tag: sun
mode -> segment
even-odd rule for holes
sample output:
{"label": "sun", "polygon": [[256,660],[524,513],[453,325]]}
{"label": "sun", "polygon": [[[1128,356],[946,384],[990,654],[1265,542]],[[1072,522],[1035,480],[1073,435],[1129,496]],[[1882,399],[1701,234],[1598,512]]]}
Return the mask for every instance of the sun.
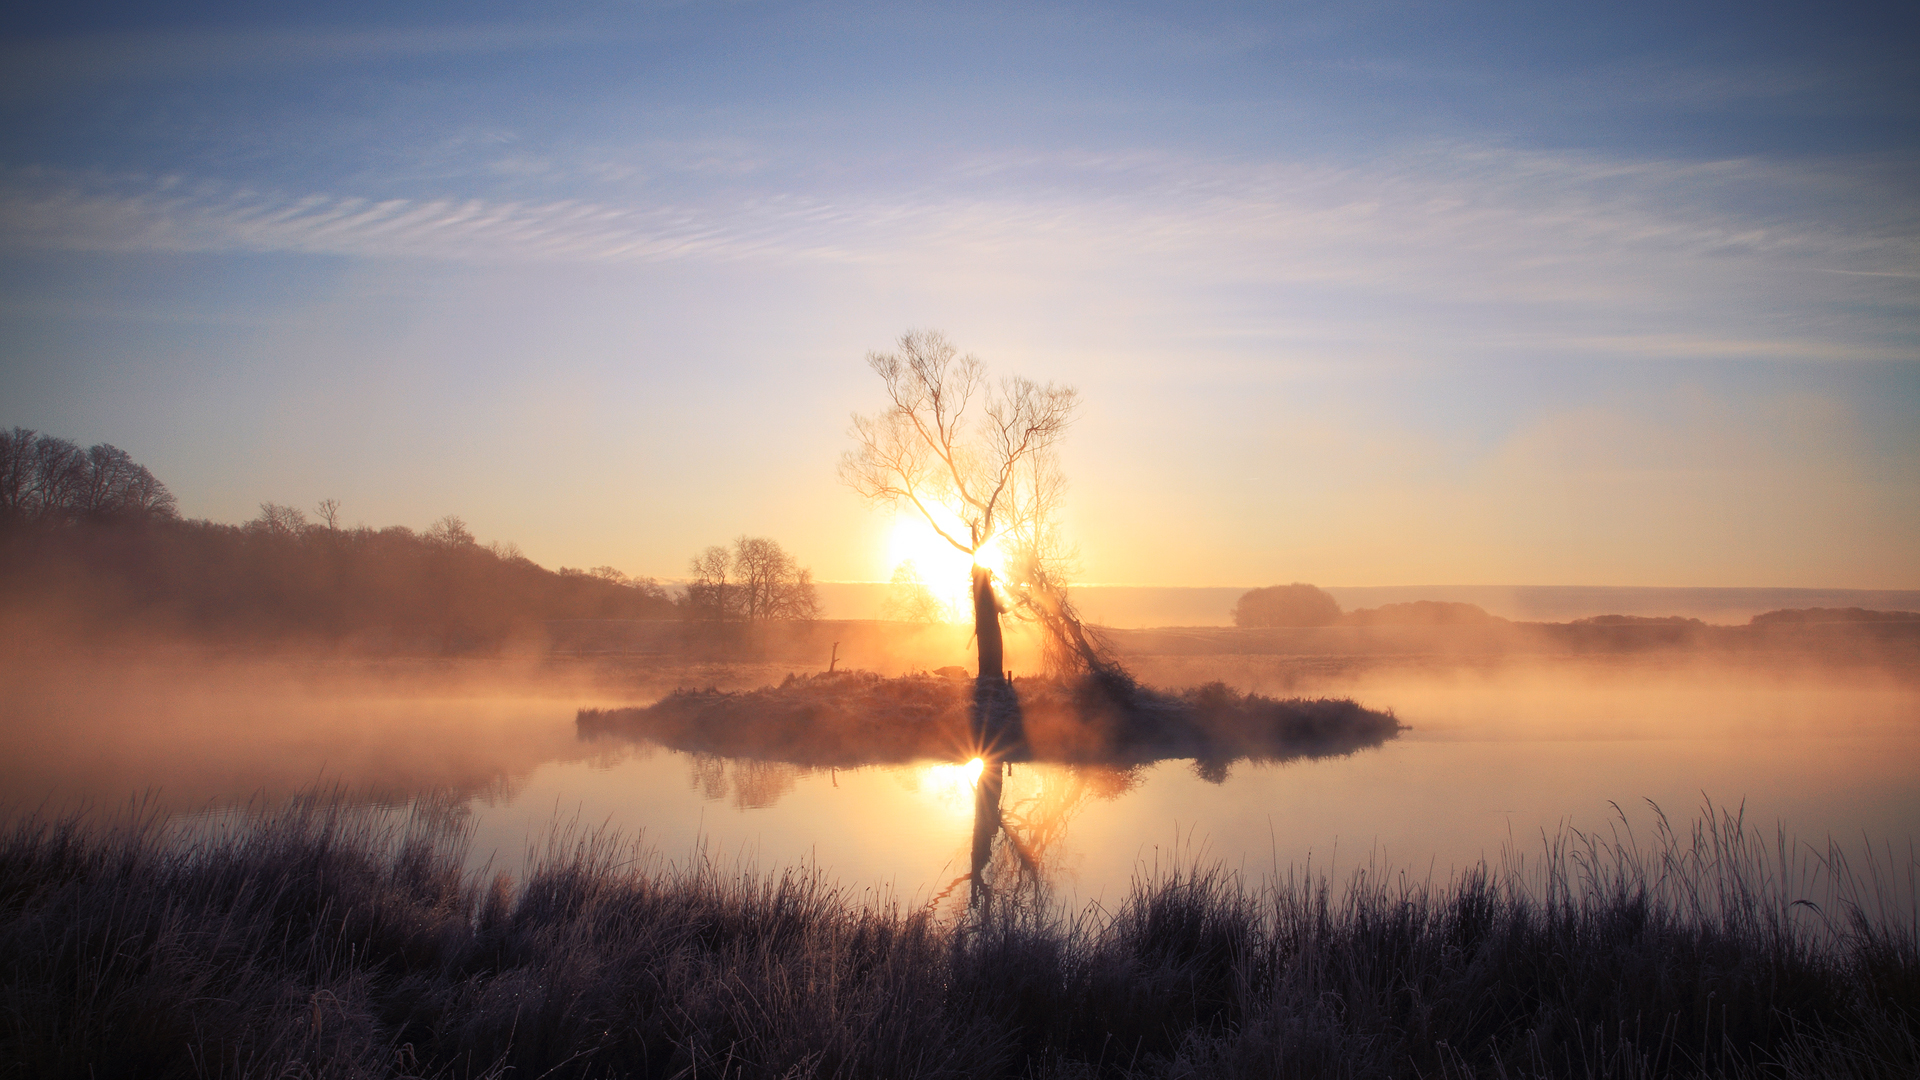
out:
{"label": "sun", "polygon": [[[889,536],[888,549],[890,565],[896,567],[903,561],[912,560],[921,580],[942,595],[955,591],[964,594],[974,560],[943,538],[917,513],[902,513],[895,516]],[[1000,555],[997,545],[991,542],[979,552],[980,564],[998,571]],[[965,537],[965,526],[957,521],[945,524],[953,535]]]}
{"label": "sun", "polygon": [[[969,579],[970,567],[976,563],[995,571],[996,575],[1004,576],[1005,557],[996,538],[990,540],[971,558],[944,538],[917,512],[901,512],[894,516],[888,543],[890,565],[895,566],[910,559],[919,572],[921,580],[943,594],[951,580],[964,583]],[[968,528],[957,518],[937,506],[934,513],[947,519],[940,523],[950,535],[965,538]]]}
{"label": "sun", "polygon": [[984,770],[984,760],[977,757],[963,764],[938,764],[925,767],[920,777],[920,789],[953,814],[962,815],[972,813],[973,793]]}

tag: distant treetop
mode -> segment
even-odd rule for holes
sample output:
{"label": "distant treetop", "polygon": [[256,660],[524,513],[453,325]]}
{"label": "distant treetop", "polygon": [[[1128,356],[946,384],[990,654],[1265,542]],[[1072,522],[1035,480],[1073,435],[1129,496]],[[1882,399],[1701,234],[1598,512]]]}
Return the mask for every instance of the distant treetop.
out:
{"label": "distant treetop", "polygon": [[1242,627],[1309,627],[1333,625],[1341,620],[1341,608],[1331,595],[1310,584],[1296,582],[1285,586],[1273,586],[1251,590],[1240,598],[1234,609],[1234,625]]}
{"label": "distant treetop", "polygon": [[176,516],[176,500],[162,483],[124,451],[103,442],[83,450],[71,441],[17,427],[0,433],[0,523],[67,522],[81,520],[171,518]]}

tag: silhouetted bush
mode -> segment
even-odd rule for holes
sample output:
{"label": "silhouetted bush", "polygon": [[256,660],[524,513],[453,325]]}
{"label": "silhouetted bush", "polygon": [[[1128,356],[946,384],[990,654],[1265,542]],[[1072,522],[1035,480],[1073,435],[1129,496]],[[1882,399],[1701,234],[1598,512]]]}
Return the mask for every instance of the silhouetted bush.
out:
{"label": "silhouetted bush", "polygon": [[1867,623],[1897,623],[1920,622],[1920,613],[1901,611],[1879,611],[1852,607],[1841,609],[1830,608],[1784,609],[1757,614],[1750,618],[1750,626]]}
{"label": "silhouetted bush", "polygon": [[[1143,876],[1111,913],[1064,921],[1028,892],[949,919],[853,896],[811,872],[727,873],[704,860],[673,867],[608,835],[557,831],[521,884],[462,874],[464,830],[434,807],[396,818],[310,798],[225,828],[180,831],[151,818],[113,829],[31,819],[0,836],[0,1076],[729,1077],[1621,1076],[1911,1077],[1920,1071],[1920,965],[1911,915],[1875,909],[1870,888],[1830,855],[1822,893],[1736,818],[1709,812],[1686,837],[1663,828],[1649,847],[1564,832],[1529,869],[1515,859],[1434,884],[1391,871],[1358,872],[1337,892],[1325,877],[1288,872],[1257,887],[1218,867],[1186,867]],[[1876,881],[1909,868],[1869,866]]]}
{"label": "silhouetted bush", "polygon": [[1344,615],[1341,622],[1347,625],[1364,626],[1486,626],[1507,624],[1509,620],[1490,614],[1478,606],[1470,603],[1422,600],[1409,602],[1386,604],[1376,608],[1355,610]]}
{"label": "silhouetted bush", "polygon": [[1234,625],[1244,627],[1308,627],[1332,625],[1341,619],[1341,607],[1330,595],[1310,584],[1294,583],[1286,586],[1273,586],[1251,590],[1241,596],[1234,609]]}
{"label": "silhouetted bush", "polygon": [[1707,625],[1701,619],[1678,616],[1665,616],[1661,617],[1609,614],[1571,620],[1567,625],[1574,627],[1619,627],[1703,629]]}

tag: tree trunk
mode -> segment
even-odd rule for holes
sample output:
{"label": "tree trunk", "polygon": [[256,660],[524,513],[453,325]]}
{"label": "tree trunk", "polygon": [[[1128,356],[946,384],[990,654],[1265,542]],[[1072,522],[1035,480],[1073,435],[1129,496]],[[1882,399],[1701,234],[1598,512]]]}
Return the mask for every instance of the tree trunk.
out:
{"label": "tree trunk", "polygon": [[1019,703],[1006,677],[999,608],[993,593],[991,571],[976,565],[973,570],[974,605],[979,661],[972,712],[973,734],[977,751],[986,761],[989,770],[998,768],[999,762],[1022,753],[1024,745],[1024,723]]}
{"label": "tree trunk", "polygon": [[992,570],[976,565],[972,569],[973,602],[979,665],[977,679],[982,682],[1004,680],[1004,652],[998,605],[992,591]]}

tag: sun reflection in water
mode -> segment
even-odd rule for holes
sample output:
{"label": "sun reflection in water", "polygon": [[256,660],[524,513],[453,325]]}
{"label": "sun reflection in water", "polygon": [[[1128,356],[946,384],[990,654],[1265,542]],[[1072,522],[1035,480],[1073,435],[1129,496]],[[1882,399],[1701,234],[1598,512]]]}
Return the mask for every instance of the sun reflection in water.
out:
{"label": "sun reflection in water", "polygon": [[942,807],[957,816],[970,816],[973,812],[973,793],[984,767],[983,759],[977,757],[963,764],[938,764],[925,767],[922,773],[920,789],[933,796]]}

